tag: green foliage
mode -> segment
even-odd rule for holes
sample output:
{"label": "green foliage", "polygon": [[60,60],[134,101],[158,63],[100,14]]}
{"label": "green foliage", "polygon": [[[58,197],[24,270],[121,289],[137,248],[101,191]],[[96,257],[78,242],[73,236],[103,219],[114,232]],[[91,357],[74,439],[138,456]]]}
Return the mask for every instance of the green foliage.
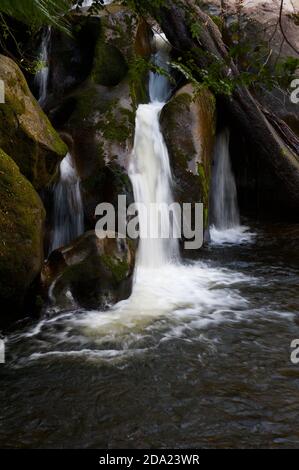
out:
{"label": "green foliage", "polygon": [[209,88],[215,95],[221,94],[230,95],[232,92],[236,84],[232,78],[223,76],[223,70],[226,66],[225,62],[214,58],[213,62],[205,67],[198,67],[195,59],[192,55],[187,59],[179,58],[177,62],[172,62],[172,67],[180,71],[188,81],[192,83],[196,91],[199,91],[203,88]]}
{"label": "green foliage", "polygon": [[148,60],[140,56],[136,56],[129,62],[129,77],[130,93],[132,102],[134,107],[137,108],[139,102],[146,102],[147,98],[147,91],[144,85],[146,82],[146,78],[150,69],[150,64]]}
{"label": "green foliage", "polygon": [[191,34],[194,39],[198,38],[200,35],[202,27],[201,26],[198,22],[192,22],[190,26],[190,28]]}
{"label": "green foliage", "polygon": [[0,5],[0,19],[3,19],[3,15],[6,15],[15,19],[29,26],[34,29],[38,29],[45,25],[52,25],[67,32],[69,32],[68,24],[64,16],[69,10],[71,4],[69,0],[1,0]]}
{"label": "green foliage", "polygon": [[155,11],[162,7],[167,7],[167,0],[121,0],[121,4],[128,7],[129,8],[139,14],[142,15],[152,14]]}

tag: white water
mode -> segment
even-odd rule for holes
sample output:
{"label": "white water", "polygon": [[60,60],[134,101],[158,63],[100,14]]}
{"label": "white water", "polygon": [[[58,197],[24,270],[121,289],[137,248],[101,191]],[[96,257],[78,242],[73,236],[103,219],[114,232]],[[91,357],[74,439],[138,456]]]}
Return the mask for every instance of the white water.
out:
{"label": "white water", "polygon": [[[171,219],[168,208],[174,201],[172,194],[172,178],[167,148],[160,130],[159,121],[160,113],[170,92],[168,77],[151,72],[149,83],[150,104],[140,105],[137,109],[134,147],[129,168],[129,174],[133,187],[135,202],[143,204],[144,210],[139,210],[140,238],[137,261],[137,267],[148,268],[158,268],[179,259],[178,240],[174,237],[166,238],[168,233],[174,233],[178,221]],[[160,67],[167,68],[169,45],[165,39],[157,41],[158,51],[155,55],[154,61],[159,63]],[[160,213],[160,225],[156,226],[159,222],[159,207],[154,208],[153,204],[165,204],[164,209]],[[141,231],[148,226],[147,234]],[[151,214],[150,221],[147,215]],[[154,233],[160,236],[153,237]]]}
{"label": "white water", "polygon": [[[82,8],[88,8],[92,5],[93,1],[94,0],[84,0],[82,4]],[[108,5],[114,1],[115,0],[103,0],[102,3],[104,5]]]}
{"label": "white water", "polygon": [[48,27],[43,34],[41,47],[39,59],[42,62],[43,66],[37,73],[35,77],[35,81],[38,87],[39,93],[38,101],[42,106],[46,100],[48,83],[49,71],[49,47],[51,36],[51,27]]}
{"label": "white water", "polygon": [[248,232],[248,227],[241,225],[237,199],[237,193],[235,180],[231,166],[229,147],[230,134],[227,128],[217,136],[214,153],[214,164],[212,180],[212,187],[211,210],[213,224],[210,229],[211,239],[213,243],[218,244],[225,244],[223,243],[236,244],[245,243],[251,241],[254,235]]}
{"label": "white water", "polygon": [[80,187],[80,180],[70,153],[69,152],[60,164],[60,179],[54,188],[54,220],[53,237],[50,249],[51,252],[56,249],[66,245],[79,236],[84,232],[84,215]]}

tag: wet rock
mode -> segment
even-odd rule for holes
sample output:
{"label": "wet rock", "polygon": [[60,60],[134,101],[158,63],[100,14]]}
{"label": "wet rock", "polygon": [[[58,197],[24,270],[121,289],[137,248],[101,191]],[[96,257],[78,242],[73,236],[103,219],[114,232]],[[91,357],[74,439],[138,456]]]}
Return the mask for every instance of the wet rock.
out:
{"label": "wet rock", "polygon": [[107,305],[115,303],[130,296],[132,283],[132,276],[134,265],[134,250],[131,243],[124,239],[114,238],[99,239],[93,231],[89,231],[68,246],[54,251],[44,265],[42,276],[43,284],[46,290],[51,286],[51,299],[56,305],[67,308],[74,303],[85,308],[103,308]]}
{"label": "wet rock", "polygon": [[209,193],[212,157],[215,133],[216,117],[215,99],[211,93],[206,90],[202,90],[199,94],[195,96],[192,85],[186,85],[178,91],[174,97],[166,104],[162,111],[160,121],[162,130],[168,149],[173,173],[175,181],[175,189],[176,199],[182,203],[204,202],[204,212],[205,226],[207,226],[208,220]]}
{"label": "wet rock", "polygon": [[28,293],[31,288],[41,269],[43,258],[42,241],[45,212],[41,201],[31,184],[20,172],[18,167],[12,159],[0,149],[0,229],[1,233],[0,248],[0,323],[6,320],[12,320],[19,316],[25,308]]}
{"label": "wet rock", "polygon": [[22,173],[33,185],[37,190],[49,184],[56,171],[57,165],[66,154],[67,148],[58,135],[32,95],[22,73],[16,64],[12,60],[0,54],[0,74],[5,86],[5,103],[0,104],[0,147],[13,158],[19,167]]}

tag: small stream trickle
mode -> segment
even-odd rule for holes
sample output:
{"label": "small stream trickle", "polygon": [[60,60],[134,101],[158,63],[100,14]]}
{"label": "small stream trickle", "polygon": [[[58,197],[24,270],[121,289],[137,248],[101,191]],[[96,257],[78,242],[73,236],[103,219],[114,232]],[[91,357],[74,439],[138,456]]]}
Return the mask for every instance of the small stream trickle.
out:
{"label": "small stream trickle", "polygon": [[49,72],[49,49],[51,38],[51,26],[45,29],[43,33],[39,59],[41,63],[41,68],[37,73],[35,77],[35,82],[37,86],[38,90],[38,100],[40,105],[43,106],[45,102],[47,95],[48,82]]}
{"label": "small stream trickle", "polygon": [[54,187],[54,200],[53,235],[49,253],[58,248],[65,246],[79,236],[84,232],[84,214],[80,186],[80,179],[77,173],[76,168],[70,153],[68,153],[62,161],[60,165],[60,178]]}
{"label": "small stream trickle", "polygon": [[214,163],[212,177],[211,200],[211,207],[210,211],[212,224],[210,228],[211,238],[212,242],[216,244],[230,243],[233,244],[248,243],[254,238],[254,234],[248,231],[249,227],[241,225],[240,216],[238,205],[236,184],[234,175],[232,171],[229,148],[230,136],[229,129],[225,129],[217,135],[214,151]]}

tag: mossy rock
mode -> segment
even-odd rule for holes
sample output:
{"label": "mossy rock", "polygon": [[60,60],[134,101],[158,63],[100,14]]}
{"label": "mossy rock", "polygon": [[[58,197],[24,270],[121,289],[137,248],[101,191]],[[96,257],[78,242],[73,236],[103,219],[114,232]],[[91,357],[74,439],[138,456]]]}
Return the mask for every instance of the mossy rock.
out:
{"label": "mossy rock", "polygon": [[41,200],[29,181],[21,174],[18,167],[10,157],[0,149],[0,229],[1,233],[0,248],[0,303],[1,307],[0,322],[5,318],[13,319],[22,312],[28,291],[41,269],[43,258],[42,242],[43,236],[43,225],[45,213]]}
{"label": "mossy rock", "polygon": [[18,67],[10,58],[0,55],[0,75],[5,87],[5,103],[0,104],[0,146],[17,164],[23,174],[33,185],[38,190],[46,186],[51,180],[56,171],[57,165],[67,152],[67,148],[56,132],[31,93],[24,77],[22,73]]}
{"label": "mossy rock", "polygon": [[45,264],[42,277],[46,288],[53,284],[52,293],[56,303],[64,308],[70,305],[70,291],[73,302],[85,308],[104,308],[107,303],[114,303],[126,298],[131,294],[133,268],[135,256],[132,244],[124,239],[117,238],[116,233],[114,238],[98,239],[94,231],[89,231],[67,247],[54,251]]}
{"label": "mossy rock", "polygon": [[128,66],[124,57],[121,51],[111,44],[106,44],[99,41],[95,51],[94,67],[92,73],[92,78],[95,83],[106,86],[115,86],[119,83],[124,79],[126,75],[128,70]]}
{"label": "mossy rock", "polygon": [[131,203],[133,193],[126,169],[128,157],[132,151],[134,135],[135,115],[130,97],[129,83],[124,81],[115,87],[110,88],[90,83],[73,93],[70,98],[76,103],[75,108],[64,128],[65,131],[71,135],[74,142],[72,152],[75,159],[80,177],[87,228],[94,229],[95,221],[94,215],[96,206],[102,201],[111,202],[117,209],[117,194],[126,194]]}
{"label": "mossy rock", "polygon": [[214,96],[207,90],[203,89],[196,95],[192,85],[186,85],[178,91],[174,97],[166,104],[162,111],[160,119],[161,128],[167,145],[171,162],[171,165],[176,182],[175,186],[176,198],[180,203],[189,203],[202,202],[204,205],[204,221],[206,229],[208,225],[209,193],[211,174],[211,168],[216,125],[216,106]]}

